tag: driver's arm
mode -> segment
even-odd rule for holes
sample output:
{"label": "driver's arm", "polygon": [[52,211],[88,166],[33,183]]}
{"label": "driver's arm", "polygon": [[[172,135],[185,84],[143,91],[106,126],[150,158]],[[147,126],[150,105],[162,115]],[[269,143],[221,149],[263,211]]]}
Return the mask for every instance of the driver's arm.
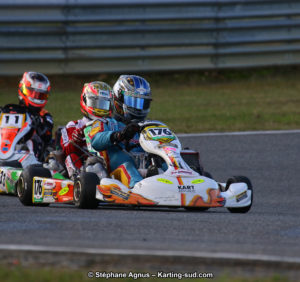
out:
{"label": "driver's arm", "polygon": [[111,141],[111,135],[115,132],[111,131],[105,131],[103,132],[99,132],[95,134],[91,141],[91,144],[94,150],[95,149],[97,151],[102,151],[107,149],[111,146],[113,146],[113,144]]}

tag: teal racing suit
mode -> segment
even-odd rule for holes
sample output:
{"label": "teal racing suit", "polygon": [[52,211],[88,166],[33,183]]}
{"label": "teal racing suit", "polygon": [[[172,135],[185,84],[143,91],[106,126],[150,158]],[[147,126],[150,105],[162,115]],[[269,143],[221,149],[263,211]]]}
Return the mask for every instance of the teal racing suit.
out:
{"label": "teal racing suit", "polygon": [[[135,161],[125,150],[125,143],[121,142],[117,144],[113,144],[111,141],[111,137],[112,133],[116,131],[120,131],[125,128],[125,124],[112,118],[109,118],[107,124],[101,123],[97,125],[93,125],[93,127],[91,130],[91,144],[94,150],[98,151],[102,156],[105,160],[107,165],[108,173],[110,173],[117,169],[121,167],[125,173],[128,179],[129,188],[133,188],[135,184],[143,179],[136,167]],[[139,135],[140,134],[136,133],[133,139],[130,140],[129,144],[134,146],[132,152],[140,153],[144,152],[139,143]]]}

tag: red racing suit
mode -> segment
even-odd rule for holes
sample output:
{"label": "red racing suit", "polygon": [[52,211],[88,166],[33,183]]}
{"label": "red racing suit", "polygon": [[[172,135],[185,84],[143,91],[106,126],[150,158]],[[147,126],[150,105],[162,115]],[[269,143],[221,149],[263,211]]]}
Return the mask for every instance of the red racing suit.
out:
{"label": "red racing suit", "polygon": [[61,141],[60,141],[65,158],[65,163],[68,173],[70,177],[78,170],[82,167],[84,160],[86,157],[83,152],[79,147],[80,147],[86,150],[87,148],[85,139],[83,131],[87,123],[92,121],[84,116],[82,119],[71,121],[62,129],[61,134]]}

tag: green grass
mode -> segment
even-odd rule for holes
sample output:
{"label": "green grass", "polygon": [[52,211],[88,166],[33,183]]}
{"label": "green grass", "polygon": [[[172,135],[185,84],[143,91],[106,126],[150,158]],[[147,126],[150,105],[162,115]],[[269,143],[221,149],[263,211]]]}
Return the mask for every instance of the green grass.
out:
{"label": "green grass", "polygon": [[[201,132],[262,130],[296,129],[300,127],[300,68],[282,68],[280,69],[266,69],[235,71],[205,72],[193,72],[150,74],[143,75],[151,84],[153,96],[153,101],[149,118],[163,121],[174,131],[178,133]],[[70,76],[50,77],[52,84],[52,91],[47,108],[53,115],[56,126],[66,124],[69,120],[81,118],[79,103],[80,95],[82,87],[85,82],[96,80],[103,80],[113,85],[119,75],[104,75],[98,76]],[[16,88],[19,78],[0,79],[0,105],[10,102],[17,102]]]}
{"label": "green grass", "polygon": [[[180,281],[186,282],[190,281],[197,282],[203,281],[226,282],[285,282],[290,281],[287,277],[275,275],[263,277],[241,277],[226,274],[212,278],[203,279],[197,278],[183,279],[171,278],[158,279],[152,278],[119,278],[121,279],[113,278],[88,278],[87,276],[88,270],[81,269],[81,270],[68,269],[48,268],[43,267],[35,268],[28,268],[20,266],[7,267],[7,266],[0,265],[0,282],[20,282],[18,281],[26,282],[69,282],[102,281],[121,281],[125,282],[134,281],[140,282],[155,281],[165,281],[163,282]],[[147,275],[147,272],[138,272],[131,272],[138,277],[139,273],[143,273]],[[117,271],[117,273],[124,273],[124,271]],[[127,277],[130,271],[126,272]],[[111,271],[105,271],[108,273]],[[104,272],[102,269],[101,272]]]}

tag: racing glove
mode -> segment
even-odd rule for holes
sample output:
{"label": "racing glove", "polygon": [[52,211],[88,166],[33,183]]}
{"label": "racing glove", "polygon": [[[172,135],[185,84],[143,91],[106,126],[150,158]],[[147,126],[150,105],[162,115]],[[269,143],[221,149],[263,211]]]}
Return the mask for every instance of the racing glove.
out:
{"label": "racing glove", "polygon": [[40,116],[36,115],[31,115],[32,125],[32,127],[36,129],[36,130],[40,130],[40,128],[42,124],[42,120]]}
{"label": "racing glove", "polygon": [[130,141],[134,136],[140,129],[139,125],[135,123],[130,123],[122,130],[121,131],[113,132],[110,137],[110,141],[115,144],[116,143],[118,143],[124,140]]}
{"label": "racing glove", "polygon": [[75,129],[72,134],[72,142],[73,140],[76,144],[80,145],[84,144],[85,140],[84,132],[84,128],[77,128],[79,129]]}

